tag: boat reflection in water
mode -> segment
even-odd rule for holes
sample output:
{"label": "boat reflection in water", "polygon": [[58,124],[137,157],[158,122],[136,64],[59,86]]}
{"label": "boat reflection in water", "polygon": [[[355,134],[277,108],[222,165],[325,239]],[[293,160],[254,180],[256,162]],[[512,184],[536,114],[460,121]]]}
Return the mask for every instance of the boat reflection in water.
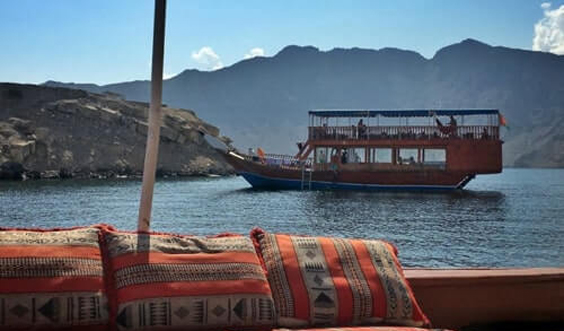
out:
{"label": "boat reflection in water", "polygon": [[325,189],[370,190],[456,190],[461,189],[478,174],[493,174],[502,172],[502,142],[500,138],[500,123],[505,122],[497,109],[465,109],[461,110],[321,110],[309,112],[308,140],[304,143],[298,143],[299,152],[294,156],[265,153],[259,148],[257,153],[244,154],[232,149],[223,154],[226,159],[254,188],[277,189]]}

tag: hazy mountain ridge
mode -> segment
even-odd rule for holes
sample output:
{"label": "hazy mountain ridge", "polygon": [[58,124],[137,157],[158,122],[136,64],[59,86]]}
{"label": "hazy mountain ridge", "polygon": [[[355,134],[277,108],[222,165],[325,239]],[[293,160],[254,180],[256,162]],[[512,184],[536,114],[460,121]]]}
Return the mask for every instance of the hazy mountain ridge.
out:
{"label": "hazy mountain ridge", "polygon": [[[415,52],[391,48],[376,50],[355,48],[321,51],[314,47],[288,46],[272,57],[259,57],[245,60],[212,73],[188,69],[164,83],[164,102],[171,106],[195,109],[203,119],[220,127],[224,133],[232,137],[236,146],[263,146],[268,152],[295,152],[295,141],[306,139],[307,111],[315,108],[499,108],[507,117],[511,130],[505,132],[504,161],[506,165],[529,166],[564,166],[564,158],[558,148],[564,140],[560,134],[564,128],[564,56],[488,45],[471,39],[441,49],[429,60]],[[49,81],[47,85],[80,88],[95,92],[110,91],[121,94],[130,100],[149,101],[149,81],[136,81],[100,86],[85,84],[71,85]],[[552,129],[546,130],[548,124]]]}

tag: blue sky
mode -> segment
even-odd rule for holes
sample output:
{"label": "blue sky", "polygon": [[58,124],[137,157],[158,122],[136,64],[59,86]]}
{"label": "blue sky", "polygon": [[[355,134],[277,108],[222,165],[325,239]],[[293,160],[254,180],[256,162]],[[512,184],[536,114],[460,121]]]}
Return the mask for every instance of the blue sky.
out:
{"label": "blue sky", "polygon": [[[323,50],[329,50],[335,47],[355,47],[370,48],[395,47],[417,51],[429,59],[440,48],[467,38],[473,38],[490,44],[532,50],[536,24],[544,17],[547,10],[564,9],[564,0],[552,1],[550,7],[537,0],[431,0],[389,1],[286,0],[282,1],[228,0],[168,0],[165,58],[165,75],[170,76],[190,67],[205,70],[230,65],[243,59],[253,48],[257,48],[254,53],[272,56],[288,44],[313,45]],[[91,82],[99,84],[150,78],[152,24],[154,4],[152,0],[20,0],[16,1],[0,0],[0,81],[40,83],[50,79],[68,82]],[[559,20],[546,24],[558,28]]]}

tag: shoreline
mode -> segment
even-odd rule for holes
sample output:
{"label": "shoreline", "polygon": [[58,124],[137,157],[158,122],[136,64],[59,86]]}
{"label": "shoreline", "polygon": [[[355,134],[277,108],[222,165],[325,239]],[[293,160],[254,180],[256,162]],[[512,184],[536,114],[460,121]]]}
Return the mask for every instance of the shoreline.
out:
{"label": "shoreline", "polygon": [[[142,172],[130,172],[107,170],[107,171],[79,172],[71,172],[65,169],[58,170],[36,171],[4,171],[0,168],[0,181],[11,181],[16,182],[25,181],[48,180],[73,180],[96,179],[142,179]],[[214,171],[215,169],[208,169],[204,170],[198,170],[187,172],[181,172],[157,170],[156,175],[157,178],[178,178],[201,177],[227,177],[236,174],[232,171]]]}
{"label": "shoreline", "polygon": [[[128,169],[112,170],[104,170],[85,172],[73,172],[66,169],[38,171],[25,169],[18,163],[15,168],[10,166],[6,167],[6,162],[0,166],[0,182],[5,181],[12,181],[16,182],[21,181],[50,180],[73,180],[96,179],[142,179],[142,171],[132,171]],[[156,178],[174,178],[207,177],[229,177],[235,175],[235,171],[231,169],[226,170],[212,168],[200,169],[186,172],[172,171],[157,169]],[[502,168],[509,170],[519,169],[536,170],[562,170],[562,167],[518,167],[508,166]]]}

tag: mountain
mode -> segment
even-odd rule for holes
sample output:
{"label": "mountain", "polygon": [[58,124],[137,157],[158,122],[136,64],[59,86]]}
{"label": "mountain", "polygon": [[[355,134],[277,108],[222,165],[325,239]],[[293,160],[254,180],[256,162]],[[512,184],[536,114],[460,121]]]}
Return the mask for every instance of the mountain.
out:
{"label": "mountain", "polygon": [[[42,86],[0,83],[0,179],[17,179],[23,176],[39,178],[80,177],[102,177],[122,175],[140,176],[142,172],[146,145],[148,104],[123,100],[114,94],[93,94],[87,91]],[[164,107],[158,167],[158,174],[169,175],[224,174],[232,171],[217,151],[209,146],[201,132],[214,136],[227,142],[229,138],[221,137],[217,128],[199,119],[192,111]]]}
{"label": "mountain", "polygon": [[[172,106],[197,110],[202,118],[221,127],[222,131],[233,139],[237,147],[261,146],[268,151],[290,153],[296,152],[295,142],[305,140],[307,132],[307,110],[325,108],[363,109],[394,108],[499,108],[505,116],[511,129],[504,132],[504,164],[508,166],[564,167],[563,137],[559,134],[564,130],[564,56],[502,47],[495,47],[471,39],[439,49],[433,58],[427,59],[415,52],[391,48],[376,50],[355,48],[321,51],[314,47],[288,46],[272,57],[257,57],[239,62],[229,67],[210,72],[187,70],[164,82],[164,102]],[[98,93],[108,91],[120,94],[131,100],[148,101],[150,81],[135,81],[101,86],[89,84],[83,85],[47,82],[47,86],[59,86],[84,89]]]}

